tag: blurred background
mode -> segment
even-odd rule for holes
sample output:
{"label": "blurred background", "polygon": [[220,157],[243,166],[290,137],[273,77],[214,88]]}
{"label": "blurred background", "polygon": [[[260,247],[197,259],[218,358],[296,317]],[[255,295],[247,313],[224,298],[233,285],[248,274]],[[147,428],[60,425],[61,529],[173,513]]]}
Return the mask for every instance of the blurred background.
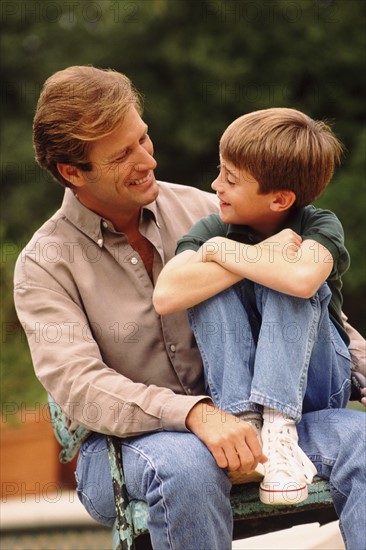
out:
{"label": "blurred background", "polygon": [[64,1],[2,0],[1,5],[2,37],[1,86],[2,113],[1,204],[1,278],[2,282],[1,313],[2,318],[1,375],[2,420],[46,419],[45,394],[34,375],[26,341],[14,311],[12,295],[13,268],[16,258],[33,233],[60,205],[64,191],[35,164],[32,146],[32,119],[43,81],[53,73],[70,65],[87,64],[125,72],[145,97],[145,119],[155,146],[158,178],[209,190],[218,162],[218,139],[225,128],[235,117],[250,111],[276,106],[294,107],[313,117],[327,120],[346,147],[344,161],[318,205],[332,209],[343,223],[352,264],[344,280],[344,309],[352,324],[365,335],[365,248],[365,142],[365,25],[366,3],[361,0],[136,0],[76,0]]}

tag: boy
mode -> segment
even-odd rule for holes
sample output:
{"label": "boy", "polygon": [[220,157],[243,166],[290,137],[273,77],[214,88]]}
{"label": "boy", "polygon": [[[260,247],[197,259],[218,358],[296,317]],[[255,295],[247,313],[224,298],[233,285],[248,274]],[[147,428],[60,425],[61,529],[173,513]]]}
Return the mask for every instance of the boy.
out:
{"label": "boy", "polygon": [[314,121],[300,111],[284,108],[273,108],[244,115],[233,122],[220,139],[220,174],[212,185],[220,201],[220,214],[212,214],[198,222],[178,243],[177,256],[163,269],[155,290],[154,303],[158,313],[166,314],[189,307],[190,322],[203,358],[207,389],[217,407],[251,423],[263,441],[263,452],[268,459],[264,466],[265,474],[260,486],[260,498],[266,504],[290,504],[307,499],[307,487],[316,471],[298,445],[296,425],[303,412],[346,406],[350,392],[350,369],[349,340],[342,323],[341,277],[349,265],[349,256],[344,244],[342,226],[334,214],[309,205],[325,190],[342,155],[342,146],[325,123]]}

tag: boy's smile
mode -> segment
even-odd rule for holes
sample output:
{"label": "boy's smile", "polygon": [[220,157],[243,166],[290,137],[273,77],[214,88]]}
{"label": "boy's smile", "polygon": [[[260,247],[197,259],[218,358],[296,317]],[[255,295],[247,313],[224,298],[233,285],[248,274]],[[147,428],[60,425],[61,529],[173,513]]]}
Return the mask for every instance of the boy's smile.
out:
{"label": "boy's smile", "polygon": [[220,216],[223,222],[229,224],[246,225],[250,226],[253,230],[262,235],[267,236],[271,235],[278,223],[278,214],[273,211],[273,204],[276,193],[272,192],[264,194],[260,192],[259,182],[243,169],[238,169],[231,163],[221,158],[220,171],[218,176],[211,186],[218,196],[220,203]]}

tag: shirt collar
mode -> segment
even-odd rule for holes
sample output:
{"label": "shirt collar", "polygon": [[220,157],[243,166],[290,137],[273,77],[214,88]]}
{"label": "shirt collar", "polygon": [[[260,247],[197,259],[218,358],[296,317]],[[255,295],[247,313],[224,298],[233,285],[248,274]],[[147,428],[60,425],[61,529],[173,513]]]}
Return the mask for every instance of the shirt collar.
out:
{"label": "shirt collar", "polygon": [[148,205],[144,206],[142,210],[142,217],[143,217],[145,212],[150,212],[158,228],[160,228],[160,224],[159,223],[157,205],[156,200],[154,201]]}
{"label": "shirt collar", "polygon": [[229,224],[227,227],[227,237],[233,240],[241,242],[248,244],[256,244],[261,240],[250,227],[245,225],[241,225]]}
{"label": "shirt collar", "polygon": [[[229,224],[227,227],[227,237],[237,241],[242,242],[246,244],[256,244],[260,242],[264,239],[254,232],[250,227],[245,225],[241,225]],[[301,235],[302,227],[302,222],[304,211],[306,207],[302,207],[300,208],[296,208],[292,210],[281,228],[279,228],[278,232],[285,228],[289,228]]]}
{"label": "shirt collar", "polygon": [[291,211],[289,216],[286,220],[282,228],[281,229],[285,228],[289,228],[296,232],[297,234],[301,235],[302,231],[302,224],[303,218],[305,211],[310,206],[303,206],[305,207],[295,208]]}
{"label": "shirt collar", "polygon": [[[113,223],[82,205],[70,188],[66,188],[62,205],[61,210],[68,220],[81,231],[99,245],[103,239],[102,228],[102,224],[106,226],[106,223],[113,230]],[[152,214],[158,227],[159,225],[157,218],[157,211],[156,200],[154,202],[144,207],[141,213],[140,224],[142,221],[146,211]]]}

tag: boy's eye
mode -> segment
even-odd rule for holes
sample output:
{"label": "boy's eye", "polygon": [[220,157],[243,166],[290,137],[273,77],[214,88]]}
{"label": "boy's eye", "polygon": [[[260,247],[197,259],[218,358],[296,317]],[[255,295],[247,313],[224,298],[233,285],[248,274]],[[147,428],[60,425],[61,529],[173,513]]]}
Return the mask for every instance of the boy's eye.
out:
{"label": "boy's eye", "polygon": [[220,164],[216,166],[218,167],[217,168],[220,172],[223,171],[223,179],[226,180],[229,185],[235,185],[236,183],[237,182],[233,180],[232,176],[225,168],[225,166],[223,166]]}

